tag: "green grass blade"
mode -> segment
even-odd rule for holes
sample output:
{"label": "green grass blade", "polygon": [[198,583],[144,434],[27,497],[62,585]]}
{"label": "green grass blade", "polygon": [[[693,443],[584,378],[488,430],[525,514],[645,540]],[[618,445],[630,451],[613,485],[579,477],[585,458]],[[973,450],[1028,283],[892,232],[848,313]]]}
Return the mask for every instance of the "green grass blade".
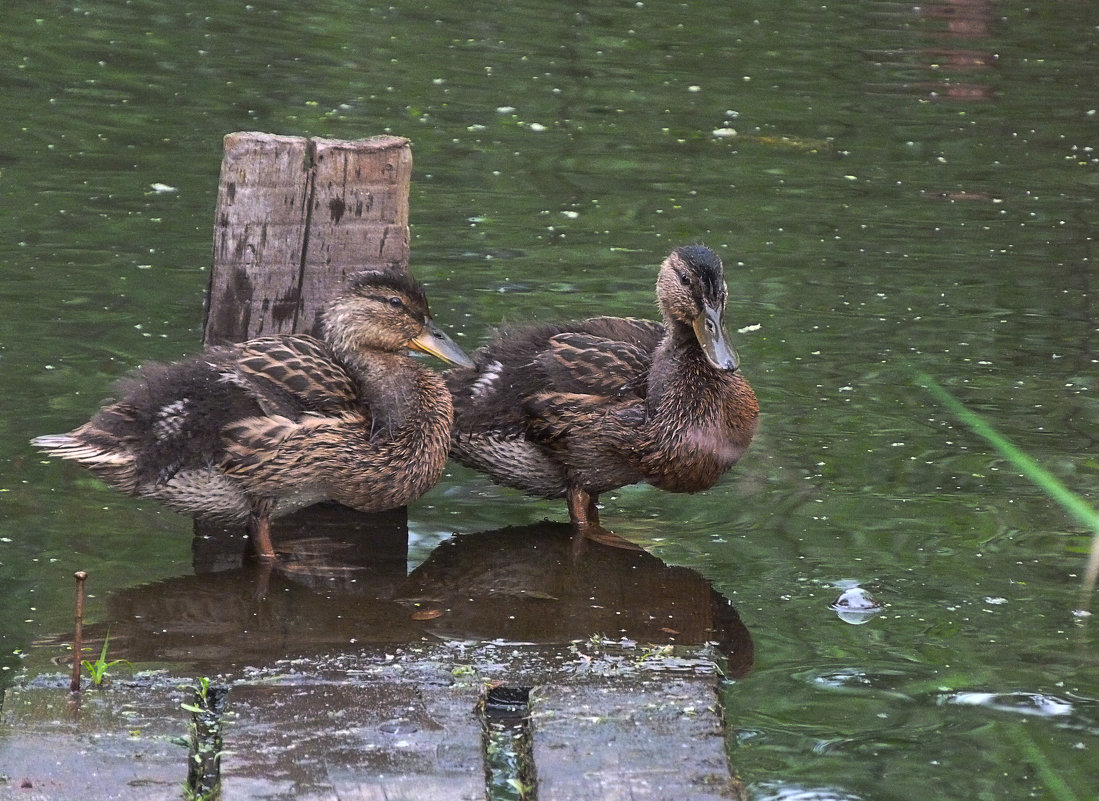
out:
{"label": "green grass blade", "polygon": [[1050,497],[1080,522],[1095,532],[1085,571],[1084,588],[1089,592],[1095,585],[1099,570],[1099,512],[1067,487],[1051,473],[1000,435],[980,416],[966,407],[928,375],[918,371],[916,381],[974,431],[990,443],[1027,478],[1037,485]]}
{"label": "green grass blade", "polygon": [[1099,533],[1099,513],[1084,500],[1066,487],[1055,476],[1000,435],[980,416],[963,405],[926,374],[917,373],[917,381],[975,432],[988,441],[1026,477],[1037,485],[1079,521]]}
{"label": "green grass blade", "polygon": [[1007,724],[1006,731],[1026,761],[1034,767],[1038,777],[1049,792],[1051,798],[1061,801],[1079,801],[1079,798],[1052,766],[1022,724]]}

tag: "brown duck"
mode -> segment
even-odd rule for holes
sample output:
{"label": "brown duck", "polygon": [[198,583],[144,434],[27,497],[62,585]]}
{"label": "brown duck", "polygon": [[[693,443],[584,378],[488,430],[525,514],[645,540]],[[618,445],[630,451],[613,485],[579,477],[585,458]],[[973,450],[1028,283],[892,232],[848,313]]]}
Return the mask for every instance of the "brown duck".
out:
{"label": "brown duck", "polygon": [[723,328],[727,293],[721,259],[703,245],[677,248],[664,260],[655,286],[663,323],[630,318],[598,317],[579,322],[500,330],[492,342],[474,353],[475,367],[455,367],[444,373],[456,405],[451,454],[457,461],[483,472],[498,483],[546,498],[565,497],[574,525],[598,528],[598,494],[641,481],[672,492],[694,492],[712,487],[747,449],[757,428],[759,403],[739,369],[739,359]]}
{"label": "brown duck", "polygon": [[442,377],[420,365],[406,352],[410,349],[430,353],[451,364],[472,365],[467,356],[433,322],[421,284],[406,274],[368,271],[352,275],[344,289],[324,309],[323,340],[306,335],[271,336],[211,349],[177,363],[145,365],[117,386],[119,400],[107,404],[88,422],[67,434],[36,437],[31,444],[51,454],[81,463],[107,483],[129,495],[157,499],[173,509],[197,518],[226,523],[248,522],[257,556],[273,560],[269,520],[324,499],[364,511],[379,511],[407,504],[435,485],[445,466],[452,422],[452,403]]}

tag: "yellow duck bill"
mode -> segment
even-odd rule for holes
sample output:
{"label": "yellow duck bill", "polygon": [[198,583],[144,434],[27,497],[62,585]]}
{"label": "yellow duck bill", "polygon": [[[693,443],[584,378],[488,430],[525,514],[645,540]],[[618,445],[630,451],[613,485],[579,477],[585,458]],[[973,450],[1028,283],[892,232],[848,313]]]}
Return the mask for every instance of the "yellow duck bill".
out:
{"label": "yellow duck bill", "polygon": [[474,363],[462,349],[429,318],[426,318],[423,332],[411,341],[411,345],[414,350],[432,355],[447,363],[470,368],[474,367]]}

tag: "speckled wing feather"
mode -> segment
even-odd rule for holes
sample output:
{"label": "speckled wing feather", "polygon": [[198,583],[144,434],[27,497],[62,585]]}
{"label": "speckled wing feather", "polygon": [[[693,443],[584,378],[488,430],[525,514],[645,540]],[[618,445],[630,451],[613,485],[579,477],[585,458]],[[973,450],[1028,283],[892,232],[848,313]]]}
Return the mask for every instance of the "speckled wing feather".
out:
{"label": "speckled wing feather", "polygon": [[666,332],[662,323],[655,321],[637,318],[605,316],[590,318],[572,327],[570,329],[634,345],[651,354],[663,338]]}
{"label": "speckled wing feather", "polygon": [[548,349],[539,356],[539,363],[548,376],[553,387],[560,392],[594,395],[616,395],[623,392],[644,393],[644,383],[638,380],[646,375],[652,356],[635,344],[582,333],[565,332],[551,338]]}
{"label": "speckled wing feather", "polygon": [[473,355],[478,369],[454,368],[445,374],[455,402],[455,454],[471,454],[476,447],[462,440],[470,434],[491,432],[494,439],[521,438],[528,426],[524,404],[539,393],[550,392],[591,396],[644,397],[648,365],[665,332],[662,323],[632,318],[598,317],[576,322],[499,329],[493,341]]}
{"label": "speckled wing feather", "polygon": [[286,411],[284,404],[296,405],[302,410],[333,414],[354,409],[358,406],[358,389],[353,379],[334,358],[333,354],[326,344],[312,337],[301,335],[257,338],[242,345],[237,365],[239,373],[253,383],[271,402],[270,412]]}
{"label": "speckled wing feather", "polygon": [[[321,459],[322,447],[288,447],[294,440],[323,438],[325,430],[345,422],[344,416],[330,417],[314,414],[304,414],[300,419],[294,420],[278,415],[240,419],[224,427],[221,433],[224,453],[219,466],[225,473],[245,482],[245,486],[290,486],[303,479],[296,471]],[[362,424],[356,418],[352,424]]]}
{"label": "speckled wing feather", "polygon": [[557,392],[612,396],[635,394],[644,397],[646,379],[653,353],[664,334],[664,326],[655,322],[633,318],[599,317],[586,320],[551,337],[547,349],[539,356],[539,363],[550,379],[552,387]]}

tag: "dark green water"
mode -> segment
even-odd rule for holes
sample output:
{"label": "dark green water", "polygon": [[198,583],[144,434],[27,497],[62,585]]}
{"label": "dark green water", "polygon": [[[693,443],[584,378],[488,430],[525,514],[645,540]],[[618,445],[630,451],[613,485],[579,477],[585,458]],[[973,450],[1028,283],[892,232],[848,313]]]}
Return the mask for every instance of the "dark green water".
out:
{"label": "dark green water", "polygon": [[[6,397],[0,427],[0,659],[10,675],[33,638],[69,627],[73,569],[92,572],[96,595],[191,571],[190,522],[112,493],[77,470],[42,461],[26,444],[29,435],[66,430],[87,417],[115,379],[142,361],[191,353],[198,343],[222,135],[240,129],[352,139],[388,131],[414,140],[413,271],[428,284],[436,317],[472,350],[496,322],[608,313],[653,317],[655,267],[672,246],[701,240],[721,252],[730,273],[730,328],[762,407],[762,429],[749,454],[717,489],[691,497],[631,487],[605,497],[604,521],[670,563],[695,569],[735,602],[756,643],[756,670],[727,691],[733,762],[759,799],[1089,798],[1099,783],[1099,677],[1094,619],[1075,613],[1089,535],[913,384],[912,369],[927,371],[1093,504],[1099,505],[1096,234],[1099,230],[1099,6],[1087,2],[811,3],[424,3],[381,6],[284,3],[91,2],[80,6],[17,2],[6,7],[0,67],[6,122],[0,129],[0,362]],[[448,536],[564,516],[563,506],[525,499],[460,468],[409,511],[415,561]],[[866,586],[888,606],[862,627],[841,622],[829,606],[843,585]]]}

